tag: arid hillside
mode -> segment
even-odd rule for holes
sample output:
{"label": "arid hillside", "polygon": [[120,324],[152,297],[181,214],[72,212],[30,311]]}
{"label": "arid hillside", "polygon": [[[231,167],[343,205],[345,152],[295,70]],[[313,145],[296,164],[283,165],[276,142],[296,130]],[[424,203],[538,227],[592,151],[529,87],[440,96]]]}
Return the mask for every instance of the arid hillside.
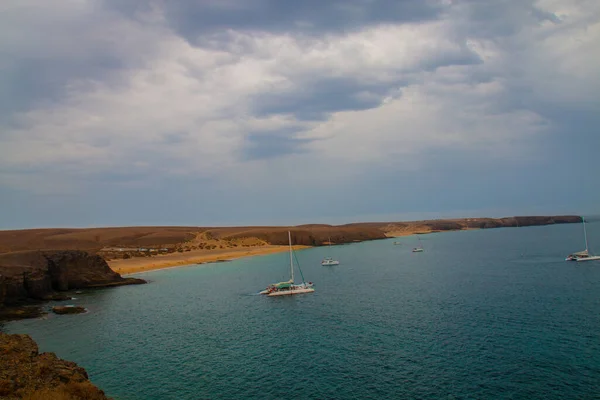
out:
{"label": "arid hillside", "polygon": [[111,227],[107,228],[96,228],[66,229],[62,228],[14,230],[0,231],[0,253],[28,250],[76,250],[97,251],[105,247],[132,247],[173,246],[191,239],[205,228],[193,227]]}
{"label": "arid hillside", "polygon": [[0,253],[31,250],[82,250],[99,254],[108,259],[123,258],[195,250],[208,250],[288,244],[287,230],[291,231],[294,244],[301,245],[316,246],[327,244],[330,237],[333,243],[345,243],[386,238],[385,233],[379,229],[364,227],[340,227],[324,225],[308,225],[295,227],[231,227],[219,228],[197,227],[132,227],[110,228],[54,229],[41,229],[0,231]]}
{"label": "arid hillside", "polygon": [[333,244],[350,243],[418,233],[426,233],[452,230],[497,228],[502,227],[518,227],[564,223],[575,223],[582,222],[580,216],[523,216],[494,219],[490,218],[474,218],[397,222],[356,223],[336,226],[320,224],[303,225],[291,227],[258,226],[236,227],[123,227],[68,229],[37,229],[0,231],[0,253],[29,250],[83,250],[101,255],[106,259],[125,258],[197,250],[216,250],[273,245],[284,245],[288,243],[287,230],[291,231],[294,245],[317,246],[328,244],[330,239]]}

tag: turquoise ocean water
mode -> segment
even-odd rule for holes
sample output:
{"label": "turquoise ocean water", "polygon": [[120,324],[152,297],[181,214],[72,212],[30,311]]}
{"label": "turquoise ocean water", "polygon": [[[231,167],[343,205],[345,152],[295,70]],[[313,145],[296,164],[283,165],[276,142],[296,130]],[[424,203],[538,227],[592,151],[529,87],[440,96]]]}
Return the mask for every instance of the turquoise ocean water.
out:
{"label": "turquoise ocean water", "polygon": [[[141,274],[151,284],[84,292],[72,303],[86,306],[90,313],[7,323],[2,329],[9,333],[28,333],[38,342],[42,351],[51,351],[86,368],[93,382],[117,399],[272,399],[295,398],[328,399],[583,399],[600,398],[600,262],[572,263],[563,261],[567,253],[584,248],[581,224],[440,233],[421,236],[425,253],[410,253],[418,241],[412,237],[304,250],[297,253],[306,279],[315,282],[316,293],[288,298],[269,298],[255,294],[269,283],[288,278],[288,255],[284,253],[214,264],[171,269]],[[600,254],[600,222],[587,224],[590,244]],[[342,262],[339,266],[321,267],[320,260],[329,253]]]}

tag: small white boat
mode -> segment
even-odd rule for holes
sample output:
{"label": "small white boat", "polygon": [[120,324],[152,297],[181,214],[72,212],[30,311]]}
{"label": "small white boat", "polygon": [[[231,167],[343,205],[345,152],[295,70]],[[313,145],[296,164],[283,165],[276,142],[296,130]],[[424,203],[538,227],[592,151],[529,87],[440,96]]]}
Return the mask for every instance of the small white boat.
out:
{"label": "small white boat", "polygon": [[340,262],[336,260],[332,260],[334,259],[330,257],[326,257],[326,258],[322,260],[321,264],[322,266],[326,266],[339,265],[340,263]]}
{"label": "small white boat", "polygon": [[600,256],[596,256],[590,253],[588,248],[588,244],[586,228],[584,218],[582,217],[583,228],[584,230],[585,250],[578,252],[573,253],[568,255],[565,259],[567,261],[573,261],[580,262],[600,260]]}
{"label": "small white boat", "polygon": [[[328,266],[339,265],[340,263],[339,261],[335,260],[331,257],[327,257],[323,259],[321,263],[322,266]],[[330,237],[328,242],[329,244],[329,248],[331,252],[331,238]]]}
{"label": "small white boat", "polygon": [[291,241],[291,234],[288,230],[290,262],[290,269],[291,279],[288,281],[269,285],[267,288],[259,293],[270,297],[303,294],[315,292],[312,282],[305,282],[299,264],[298,268],[303,279],[303,282],[299,284],[294,284],[294,274],[293,251]]}

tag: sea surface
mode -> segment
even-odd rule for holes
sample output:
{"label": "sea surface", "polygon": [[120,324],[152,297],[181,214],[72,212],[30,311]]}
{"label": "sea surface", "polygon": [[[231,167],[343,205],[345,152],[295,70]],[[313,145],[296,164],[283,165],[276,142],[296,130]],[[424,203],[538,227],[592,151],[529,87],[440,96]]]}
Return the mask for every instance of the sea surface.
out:
{"label": "sea surface", "polygon": [[[305,280],[315,282],[316,293],[282,298],[269,298],[255,294],[270,283],[288,279],[288,254],[284,253],[220,263],[176,268],[140,274],[149,284],[76,293],[73,303],[88,307],[88,314],[48,317],[5,324],[2,329],[9,333],[29,333],[44,351],[51,351],[86,368],[93,382],[116,399],[545,399],[600,399],[600,262],[578,263],[563,261],[568,253],[584,249],[581,224],[538,227],[509,228],[439,233],[420,236],[425,252],[412,254],[411,248],[419,244],[417,236],[297,251]],[[600,253],[600,222],[588,223],[589,246]],[[341,261],[339,266],[321,267],[320,260],[329,254]]]}

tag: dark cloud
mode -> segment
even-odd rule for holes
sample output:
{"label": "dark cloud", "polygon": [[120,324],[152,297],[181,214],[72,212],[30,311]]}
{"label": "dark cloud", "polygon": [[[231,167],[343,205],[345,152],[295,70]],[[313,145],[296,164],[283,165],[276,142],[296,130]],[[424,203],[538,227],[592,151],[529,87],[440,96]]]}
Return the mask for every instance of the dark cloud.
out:
{"label": "dark cloud", "polygon": [[67,5],[58,3],[48,11],[44,7],[46,2],[40,2],[41,7],[7,7],[7,12],[0,16],[0,121],[6,122],[13,114],[60,103],[68,93],[68,85],[78,80],[96,81],[105,84],[122,84],[117,78],[119,72],[126,68],[139,64],[140,54],[148,49],[141,49],[139,54],[128,54],[121,44],[123,38],[119,38],[119,31],[113,32],[113,23],[120,21],[116,14],[98,13],[72,8]]}
{"label": "dark cloud", "polygon": [[385,71],[395,77],[380,82],[375,75],[372,80],[359,77],[354,78],[350,77],[339,78],[335,77],[305,77],[299,85],[291,90],[277,93],[262,93],[253,100],[253,112],[261,116],[273,114],[291,114],[301,120],[324,120],[332,113],[342,111],[364,110],[377,107],[391,93],[415,81],[410,77],[410,73],[416,71],[432,71],[443,66],[456,65],[469,65],[481,63],[481,59],[473,52],[465,48],[457,52],[441,52],[413,67],[414,71]]}
{"label": "dark cloud", "polygon": [[38,58],[34,54],[17,59],[13,59],[13,64],[0,69],[0,116],[7,117],[15,113],[22,112],[38,106],[48,106],[60,102],[68,92],[67,87],[68,83],[78,79],[90,79],[104,82],[114,73],[124,68],[123,61],[114,54],[104,53],[80,55],[72,58]]}
{"label": "dark cloud", "polygon": [[291,154],[296,154],[305,152],[305,146],[312,140],[298,138],[293,135],[298,131],[288,129],[283,131],[271,132],[257,132],[249,133],[246,137],[246,144],[242,151],[242,155],[243,159],[248,160],[265,159],[279,157]]}
{"label": "dark cloud", "polygon": [[[195,1],[186,1],[164,1],[160,4],[171,27],[182,36],[195,43],[201,35],[227,29],[268,31],[273,32],[301,32],[305,34],[314,34],[359,29],[369,25],[383,23],[414,22],[437,19],[444,8],[437,1],[415,0],[334,0],[330,1],[314,0],[254,0],[238,1],[220,0]],[[132,17],[148,10],[148,4],[137,0],[106,0],[104,4]]]}
{"label": "dark cloud", "polygon": [[331,78],[329,79],[316,79],[288,92],[262,94],[253,101],[253,112],[260,116],[275,114],[292,114],[300,120],[321,120],[327,117],[330,113],[345,110],[363,110],[378,106],[386,94],[391,88],[389,84],[377,84],[361,83],[351,79],[341,78]]}
{"label": "dark cloud", "polygon": [[543,10],[536,6],[534,0],[458,0],[455,4],[463,15],[465,22],[461,28],[464,33],[476,37],[497,40],[513,35],[521,31],[524,26],[540,22],[546,20],[556,23],[560,23],[560,18],[550,11]]}

